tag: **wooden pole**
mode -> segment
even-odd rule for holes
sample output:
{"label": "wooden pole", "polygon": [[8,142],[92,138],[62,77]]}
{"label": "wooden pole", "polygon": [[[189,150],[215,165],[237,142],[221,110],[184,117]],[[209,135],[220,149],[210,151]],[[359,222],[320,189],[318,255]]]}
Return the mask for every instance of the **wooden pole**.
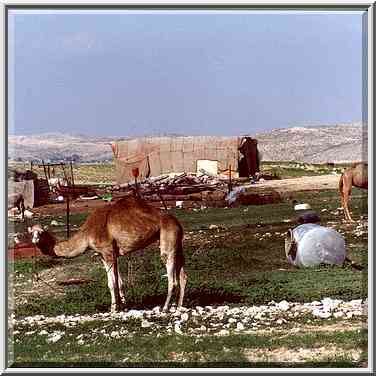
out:
{"label": "wooden pole", "polygon": [[75,184],[74,183],[74,179],[73,170],[72,161],[70,161],[71,176],[72,182],[72,184],[73,188]]}
{"label": "wooden pole", "polygon": [[61,162],[61,165],[64,175],[66,181],[69,182],[66,172],[64,166],[63,162]]}
{"label": "wooden pole", "polygon": [[70,209],[69,205],[70,197],[68,194],[66,197],[67,210],[66,213],[66,227],[67,235],[67,239],[69,239],[70,233],[70,225],[69,221],[70,217]]}
{"label": "wooden pole", "polygon": [[135,185],[136,197],[139,198],[139,193],[138,189],[137,176],[135,176]]}
{"label": "wooden pole", "polygon": [[165,210],[169,210],[168,209],[164,200],[161,193],[158,191],[157,193],[160,198],[160,199],[162,202],[164,206]]}
{"label": "wooden pole", "polygon": [[229,165],[229,178],[228,191],[231,192],[232,190],[232,182],[231,169],[231,165]]}
{"label": "wooden pole", "polygon": [[49,191],[51,191],[51,189],[48,178],[47,173],[46,167],[43,159],[42,162],[42,163],[46,179]]}

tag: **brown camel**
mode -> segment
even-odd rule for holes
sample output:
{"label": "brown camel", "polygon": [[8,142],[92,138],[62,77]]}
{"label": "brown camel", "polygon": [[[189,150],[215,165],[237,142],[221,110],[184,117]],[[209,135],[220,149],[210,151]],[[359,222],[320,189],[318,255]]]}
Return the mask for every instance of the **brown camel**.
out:
{"label": "brown camel", "polygon": [[359,188],[368,189],[368,163],[360,162],[352,166],[344,171],[340,178],[339,183],[339,188],[341,199],[342,206],[344,210],[345,220],[353,221],[351,217],[348,204],[350,197],[351,191],[353,186]]}
{"label": "brown camel", "polygon": [[161,257],[166,266],[168,281],[168,293],[163,310],[167,310],[173,289],[180,283],[180,293],[178,303],[178,307],[182,306],[187,278],[184,268],[184,259],[182,246],[183,232],[182,227],[176,218],[149,205],[145,201],[131,197],[126,197],[108,206],[94,210],[88,217],[77,233],[69,240],[57,243],[53,235],[39,225],[35,225],[27,230],[32,236],[32,242],[45,254],[52,256],[72,258],[81,254],[90,249],[100,254],[108,277],[108,285],[111,295],[111,311],[118,311],[121,305],[125,306],[125,298],[122,281],[117,264],[117,257],[144,248],[158,240],[160,241],[160,247]]}

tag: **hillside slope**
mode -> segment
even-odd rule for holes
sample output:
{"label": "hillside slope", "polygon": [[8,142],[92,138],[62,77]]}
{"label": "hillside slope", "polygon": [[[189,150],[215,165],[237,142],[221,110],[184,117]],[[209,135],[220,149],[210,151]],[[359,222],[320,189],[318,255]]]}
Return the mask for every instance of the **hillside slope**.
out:
{"label": "hillside slope", "polygon": [[[262,159],[266,161],[288,161],[295,160],[309,163],[342,162],[351,162],[364,160],[367,154],[367,135],[360,124],[352,125],[321,126],[311,127],[298,127],[279,129],[250,135],[258,140],[259,149],[262,154]],[[18,159],[27,160],[59,160],[68,159],[73,157],[79,162],[107,161],[112,160],[111,142],[121,138],[100,137],[93,137],[81,135],[68,135],[56,133],[29,136],[9,135],[8,140],[8,158],[12,160]]]}
{"label": "hillside slope", "polygon": [[293,160],[311,163],[318,163],[333,162],[338,163],[365,160],[367,156],[367,145],[368,139],[366,129],[359,124],[352,125],[321,126],[317,127],[297,127],[273,130],[269,132],[261,133],[254,136],[258,141],[259,149],[262,154],[262,159],[268,161],[289,161]]}

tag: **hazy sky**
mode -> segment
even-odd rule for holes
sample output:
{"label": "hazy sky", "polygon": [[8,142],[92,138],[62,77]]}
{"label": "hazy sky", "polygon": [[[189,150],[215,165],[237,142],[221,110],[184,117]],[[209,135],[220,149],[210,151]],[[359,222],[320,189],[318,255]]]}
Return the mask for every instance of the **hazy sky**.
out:
{"label": "hazy sky", "polygon": [[312,124],[326,124],[362,121],[362,12],[321,12],[171,11],[26,11],[12,10],[9,16],[8,53],[9,65],[9,133],[24,134],[60,131],[93,135],[126,136],[167,133],[176,133],[190,135],[237,135],[284,127]]}

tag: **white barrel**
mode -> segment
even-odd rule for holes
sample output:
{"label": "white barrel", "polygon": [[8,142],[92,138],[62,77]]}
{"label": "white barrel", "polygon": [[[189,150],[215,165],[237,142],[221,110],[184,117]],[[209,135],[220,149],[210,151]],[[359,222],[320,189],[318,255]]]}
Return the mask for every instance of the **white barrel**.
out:
{"label": "white barrel", "polygon": [[329,264],[342,265],[346,257],[346,247],[344,238],[338,232],[333,229],[321,226],[316,224],[309,223],[307,224],[303,224],[290,231],[286,239],[285,244],[286,255],[289,263],[298,267],[305,267],[314,266],[322,264]]}

